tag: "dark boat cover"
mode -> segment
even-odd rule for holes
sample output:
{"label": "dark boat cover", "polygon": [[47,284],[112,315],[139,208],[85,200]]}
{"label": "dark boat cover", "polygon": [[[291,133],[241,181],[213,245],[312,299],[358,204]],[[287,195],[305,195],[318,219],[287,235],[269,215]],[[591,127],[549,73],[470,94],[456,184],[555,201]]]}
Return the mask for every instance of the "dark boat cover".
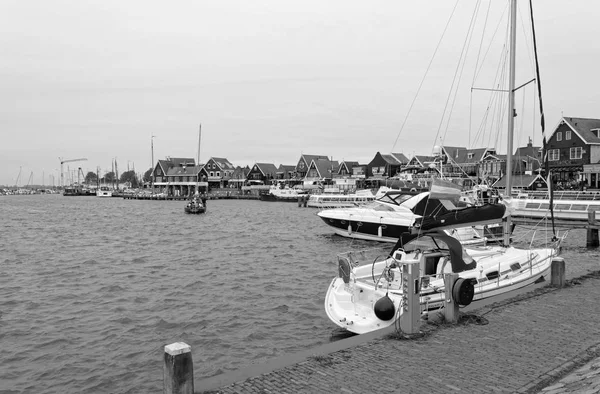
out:
{"label": "dark boat cover", "polygon": [[415,243],[426,238],[429,244],[432,242],[436,249],[440,250],[447,249],[450,253],[450,261],[453,273],[459,273],[468,270],[474,269],[476,266],[476,262],[469,256],[463,253],[463,247],[459,240],[442,232],[436,232],[431,232],[418,234],[404,233],[402,235],[397,242],[390,253],[390,257],[398,249],[402,248],[405,249],[407,245],[412,242]]}

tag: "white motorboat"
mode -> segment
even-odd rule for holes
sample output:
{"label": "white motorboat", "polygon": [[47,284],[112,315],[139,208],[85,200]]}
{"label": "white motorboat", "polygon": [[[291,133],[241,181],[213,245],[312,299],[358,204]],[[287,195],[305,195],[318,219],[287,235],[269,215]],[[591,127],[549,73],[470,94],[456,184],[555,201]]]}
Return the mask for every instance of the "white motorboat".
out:
{"label": "white motorboat", "polygon": [[[597,211],[593,214],[595,219],[600,219],[600,194],[596,193],[576,192],[570,192],[566,193],[555,193],[552,203],[554,219],[577,221],[587,221],[591,211]],[[526,192],[522,192],[512,199],[512,216],[516,217],[531,218],[535,219],[550,218],[550,196],[546,193]]]}
{"label": "white motorboat", "polygon": [[307,202],[307,207],[320,208],[320,209],[341,208],[349,208],[364,205],[375,200],[375,196],[372,191],[367,189],[368,190],[359,190],[354,193],[345,194],[339,193],[333,193],[311,194]]}
{"label": "white motorboat", "polygon": [[96,196],[99,197],[112,197],[112,190],[109,186],[103,185],[101,185],[96,191]]}
{"label": "white motorboat", "polygon": [[265,201],[274,201],[293,202],[297,202],[299,197],[307,195],[307,191],[302,189],[294,188],[289,188],[288,186],[282,187],[276,185],[272,185],[269,190],[265,193],[260,195],[260,200]]}
{"label": "white motorboat", "polygon": [[[351,208],[327,209],[316,214],[336,233],[341,236],[359,239],[395,243],[403,233],[407,232],[423,217],[438,217],[454,210],[448,208],[448,203],[436,198],[431,198],[430,192],[425,192],[414,195],[395,189],[385,189],[382,196],[369,203],[362,206]],[[491,218],[488,214],[491,204],[482,204],[478,215],[479,219],[475,222],[470,222],[466,225],[461,225],[460,221],[448,233],[465,242],[485,242],[484,227],[474,230],[473,226],[492,226],[501,219],[502,214],[498,215],[494,212]]]}

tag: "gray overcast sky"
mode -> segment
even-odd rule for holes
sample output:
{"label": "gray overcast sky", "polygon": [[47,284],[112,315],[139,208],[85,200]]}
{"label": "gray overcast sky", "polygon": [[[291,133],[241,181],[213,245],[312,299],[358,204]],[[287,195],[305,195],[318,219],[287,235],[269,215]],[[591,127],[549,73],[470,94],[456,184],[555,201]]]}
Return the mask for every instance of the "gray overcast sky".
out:
{"label": "gray overcast sky", "polygon": [[[120,173],[133,165],[138,173],[151,167],[150,137],[154,134],[154,157],[196,157],[198,126],[202,124],[201,162],[212,156],[226,157],[235,165],[252,165],[255,161],[294,165],[302,153],[330,155],[336,160],[370,161],[376,152],[390,153],[455,2],[450,0],[397,1],[313,0],[214,1],[36,0],[0,0],[0,185],[14,185],[21,168],[20,186],[25,185],[33,172],[33,183],[53,184],[49,174],[58,178],[59,158],[71,159],[83,157],[89,161],[70,164],[71,169],[81,166],[83,171],[110,170],[112,158],[117,158]],[[534,0],[547,127],[553,130],[561,116],[600,118],[598,65],[600,61],[600,2],[593,0]],[[444,106],[476,1],[461,1],[424,86],[393,150],[407,154],[430,154],[440,127]],[[496,144],[501,153],[507,144],[486,139],[474,140],[475,131],[469,132],[472,71],[457,96],[450,125],[443,128],[445,145],[479,147]],[[506,0],[494,0],[488,17],[490,35],[506,14]],[[533,77],[530,59],[525,60],[525,73],[518,78],[517,85]],[[533,122],[527,122],[525,135],[533,134],[535,144],[540,145],[539,128],[532,132]],[[476,86],[491,87],[491,80],[478,80]],[[533,101],[532,90],[528,90],[522,100]],[[481,18],[488,9],[488,2],[482,2]],[[528,2],[519,0],[519,7],[526,12]]]}

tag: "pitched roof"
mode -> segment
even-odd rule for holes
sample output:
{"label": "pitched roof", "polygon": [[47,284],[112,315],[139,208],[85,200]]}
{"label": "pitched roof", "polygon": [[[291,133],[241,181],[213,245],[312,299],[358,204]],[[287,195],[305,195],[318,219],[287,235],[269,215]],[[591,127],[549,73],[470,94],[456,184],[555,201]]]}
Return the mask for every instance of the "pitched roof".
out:
{"label": "pitched roof", "polygon": [[460,147],[442,146],[442,149],[448,158],[452,160],[456,161],[460,155],[462,151],[466,151],[468,149],[465,147]]}
{"label": "pitched roof", "polygon": [[[600,129],[600,119],[581,118],[567,117],[563,117],[560,124],[564,121],[586,144],[600,144],[600,138],[595,135],[591,130],[594,129]],[[558,129],[558,125],[555,130]]]}
{"label": "pitched roof", "polygon": [[337,173],[339,174],[342,169],[342,168],[346,168],[346,170],[348,173],[352,173],[352,169],[353,167],[357,167],[359,166],[359,162],[357,161],[342,161],[339,166],[338,169]]}
{"label": "pitched roof", "polygon": [[309,164],[309,168],[315,168],[319,174],[320,178],[332,178],[332,175],[338,171],[339,165],[338,161],[331,161],[328,159],[315,159]]}
{"label": "pitched roof", "polygon": [[166,175],[169,176],[193,176],[197,175],[203,166],[201,165],[197,166],[195,165],[193,166],[185,166],[178,167],[180,166],[174,166],[168,169]]}
{"label": "pitched roof", "polygon": [[453,157],[449,158],[451,162],[455,162],[457,164],[467,164],[476,163],[480,161],[484,156],[487,151],[491,149],[487,148],[476,148],[474,149],[463,149],[457,150],[458,156],[457,158]]}
{"label": "pitched roof", "polygon": [[221,169],[222,170],[233,170],[236,168],[225,158],[212,157],[208,160],[213,160]]}
{"label": "pitched roof", "polygon": [[295,170],[295,165],[286,165],[280,164],[277,171],[279,173],[283,173],[294,172]]}
{"label": "pitched roof", "polygon": [[277,168],[274,164],[270,163],[255,163],[255,164],[264,176],[270,175],[274,177],[276,177],[275,176],[277,172]]}
{"label": "pitched roof", "polygon": [[421,166],[426,166],[427,163],[433,163],[435,159],[435,157],[434,156],[416,155],[411,158],[411,161],[416,159]]}
{"label": "pitched roof", "polygon": [[[513,187],[529,187],[535,182],[539,179],[545,182],[545,180],[538,174],[534,175],[512,175],[512,183]],[[506,176],[504,176],[493,184],[493,187],[500,188],[506,188]]]}
{"label": "pitched roof", "polygon": [[381,154],[381,156],[388,164],[393,165],[402,165],[408,163],[408,159],[401,153],[392,153],[390,154]]}
{"label": "pitched roof", "polygon": [[516,149],[514,157],[517,158],[528,158],[538,159],[540,151],[541,151],[541,147],[536,147],[531,144],[531,142],[529,142],[527,146],[523,147],[520,147]]}
{"label": "pitched roof", "polygon": [[302,154],[301,157],[304,158],[307,164],[310,165],[310,164],[313,160],[322,159],[328,159],[328,156],[318,155],[312,155]]}

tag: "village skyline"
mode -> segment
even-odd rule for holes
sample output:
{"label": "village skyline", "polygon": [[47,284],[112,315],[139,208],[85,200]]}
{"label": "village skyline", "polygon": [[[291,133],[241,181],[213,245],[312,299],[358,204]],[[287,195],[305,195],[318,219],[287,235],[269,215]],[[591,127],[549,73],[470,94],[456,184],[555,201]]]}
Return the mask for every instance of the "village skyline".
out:
{"label": "village skyline", "polygon": [[[267,162],[286,164],[301,153],[330,155],[335,160],[368,161],[373,152],[429,155],[435,145],[494,148],[505,153],[506,115],[494,115],[495,126],[481,121],[488,100],[485,92],[471,89],[494,87],[495,59],[484,55],[496,49],[506,19],[505,2],[452,2],[433,0],[426,3],[333,1],[268,1],[257,4],[234,0],[228,2],[183,0],[167,7],[161,2],[71,2],[35,0],[31,2],[1,2],[0,7],[0,50],[5,56],[0,68],[0,137],[0,185],[14,185],[19,173],[23,185],[32,173],[36,183],[60,170],[60,160],[88,159],[79,163],[85,171],[108,170],[115,159],[123,169],[134,165],[138,173],[152,166],[151,142],[154,146],[154,159],[165,157],[198,157],[198,128],[202,124],[201,162],[212,156],[225,157],[239,165]],[[539,58],[547,130],[553,128],[563,116],[597,118],[600,87],[595,68],[600,51],[600,28],[595,19],[600,3],[579,0],[568,3],[551,0],[534,3]],[[539,105],[535,105],[537,84],[531,83],[518,91],[515,146],[526,144],[529,137],[540,147]],[[480,73],[465,65],[460,89],[452,82],[461,63],[456,43],[463,41],[474,12],[493,15],[490,25],[499,27],[485,32],[483,41],[475,37],[467,60],[479,60]],[[536,77],[528,55],[520,56],[517,79],[519,86]],[[518,46],[525,48],[530,40],[519,29]],[[528,17],[524,3],[518,17],[525,24]]]}

